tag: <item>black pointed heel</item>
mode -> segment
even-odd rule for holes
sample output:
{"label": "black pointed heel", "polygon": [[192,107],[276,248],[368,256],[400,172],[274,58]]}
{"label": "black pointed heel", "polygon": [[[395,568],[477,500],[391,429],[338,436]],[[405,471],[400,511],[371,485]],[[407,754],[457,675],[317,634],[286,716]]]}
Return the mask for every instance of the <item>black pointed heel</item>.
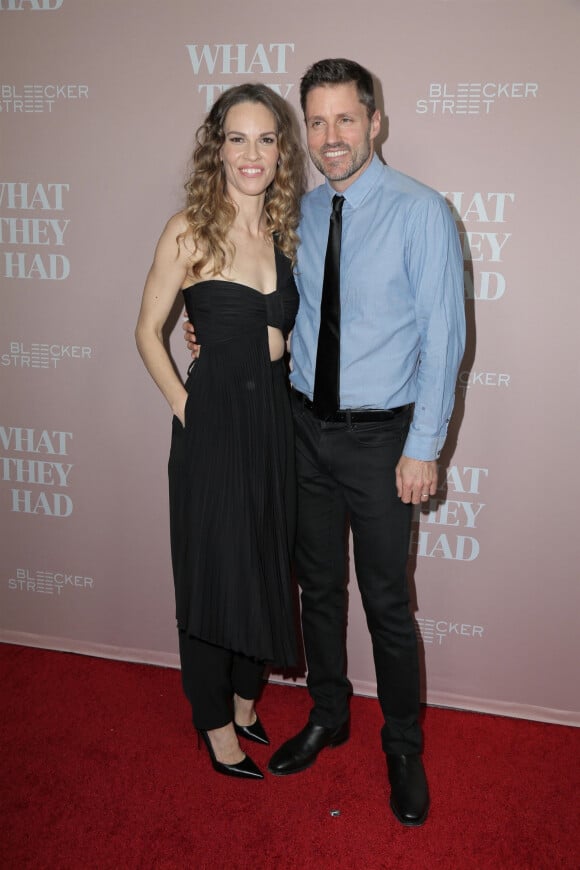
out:
{"label": "black pointed heel", "polygon": [[248,755],[240,762],[235,764],[227,764],[217,760],[212,744],[206,731],[198,730],[198,734],[202,739],[207,747],[212,765],[215,771],[224,775],[240,778],[255,779],[263,779],[264,775]]}
{"label": "black pointed heel", "polygon": [[260,744],[270,745],[270,741],[259,718],[257,716],[254,723],[246,726],[238,724],[234,722],[235,731],[237,735]]}

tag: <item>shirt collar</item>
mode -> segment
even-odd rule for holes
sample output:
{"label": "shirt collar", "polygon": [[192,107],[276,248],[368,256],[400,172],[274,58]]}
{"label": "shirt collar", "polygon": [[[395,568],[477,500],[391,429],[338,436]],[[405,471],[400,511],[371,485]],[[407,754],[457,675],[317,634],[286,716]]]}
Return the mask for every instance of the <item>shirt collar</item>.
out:
{"label": "shirt collar", "polygon": [[[342,194],[353,209],[359,207],[372,189],[380,176],[383,165],[375,152],[370,163],[370,164],[358,179],[346,188]],[[332,188],[328,180],[324,180],[329,196],[330,201],[338,192]]]}

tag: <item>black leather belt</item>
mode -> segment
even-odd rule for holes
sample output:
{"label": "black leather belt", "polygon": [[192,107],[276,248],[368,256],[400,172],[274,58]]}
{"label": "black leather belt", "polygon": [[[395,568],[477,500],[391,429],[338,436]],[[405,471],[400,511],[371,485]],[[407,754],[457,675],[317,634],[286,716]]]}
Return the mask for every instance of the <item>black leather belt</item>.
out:
{"label": "black leather belt", "polygon": [[[372,410],[374,409],[361,410],[341,409],[324,418],[324,422],[348,423],[365,422],[369,422],[373,421],[378,422],[391,420],[403,413],[411,408],[410,403],[405,405],[385,410],[380,409]],[[313,411],[313,403],[309,398],[299,391],[292,387],[292,393],[303,406],[309,410]]]}

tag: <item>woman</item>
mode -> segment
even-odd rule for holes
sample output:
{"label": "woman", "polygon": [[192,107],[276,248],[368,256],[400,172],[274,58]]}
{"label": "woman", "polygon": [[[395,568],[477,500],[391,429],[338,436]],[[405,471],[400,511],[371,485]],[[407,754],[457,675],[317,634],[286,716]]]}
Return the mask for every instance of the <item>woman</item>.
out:
{"label": "woman", "polygon": [[[262,773],[240,747],[238,736],[262,743],[269,741],[254,708],[267,662],[286,667],[295,663],[295,640],[289,562],[293,533],[293,445],[284,354],[299,302],[292,274],[304,172],[303,154],[288,105],[264,84],[244,84],[222,93],[198,131],[185,210],[170,219],[160,239],[144,290],[136,334],[139,352],[174,413],[169,469],[171,540],[183,688],[193,708],[193,722],[206,743],[215,771],[232,776],[263,779]],[[163,345],[162,330],[180,290],[202,349],[184,388]]]}

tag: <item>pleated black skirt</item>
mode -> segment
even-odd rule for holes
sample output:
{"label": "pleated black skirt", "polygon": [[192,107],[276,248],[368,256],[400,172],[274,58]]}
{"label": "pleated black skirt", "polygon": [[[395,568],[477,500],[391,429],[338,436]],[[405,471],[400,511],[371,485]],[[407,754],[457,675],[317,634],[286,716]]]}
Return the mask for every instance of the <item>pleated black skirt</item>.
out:
{"label": "pleated black skirt", "polygon": [[171,543],[178,627],[190,635],[261,661],[288,668],[296,663],[296,639],[290,563],[294,539],[296,505],[293,426],[285,361],[270,362],[266,331],[203,349],[186,384],[188,395],[184,426],[174,417],[169,465],[169,487]]}

